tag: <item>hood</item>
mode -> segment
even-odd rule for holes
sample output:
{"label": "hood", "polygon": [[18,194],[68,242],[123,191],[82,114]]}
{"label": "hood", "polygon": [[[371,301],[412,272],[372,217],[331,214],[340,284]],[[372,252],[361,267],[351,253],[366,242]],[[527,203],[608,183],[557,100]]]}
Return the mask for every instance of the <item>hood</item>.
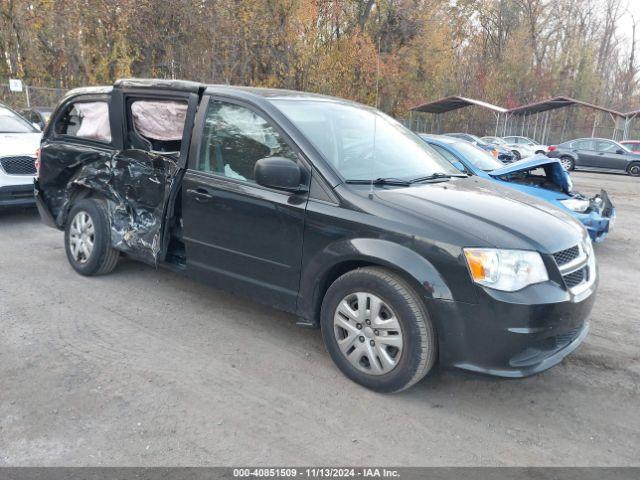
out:
{"label": "hood", "polygon": [[40,146],[40,142],[42,134],[40,132],[36,133],[0,133],[0,157],[4,156],[23,155],[35,155],[37,150]]}
{"label": "hood", "polygon": [[406,188],[379,189],[375,195],[379,200],[410,211],[423,217],[426,222],[446,224],[448,228],[460,231],[462,241],[468,243],[469,234],[475,238],[476,244],[467,246],[492,246],[500,248],[531,249],[547,253],[553,253],[573,246],[580,242],[585,235],[582,225],[569,214],[547,202],[486,180],[476,177],[467,177],[446,182],[418,185]]}
{"label": "hood", "polygon": [[547,174],[552,181],[562,188],[563,192],[570,193],[572,189],[572,182],[569,175],[562,166],[559,160],[550,158],[543,155],[539,154],[529,158],[511,163],[501,168],[488,172],[491,177],[498,178],[510,174],[526,172],[538,168],[544,168]]}

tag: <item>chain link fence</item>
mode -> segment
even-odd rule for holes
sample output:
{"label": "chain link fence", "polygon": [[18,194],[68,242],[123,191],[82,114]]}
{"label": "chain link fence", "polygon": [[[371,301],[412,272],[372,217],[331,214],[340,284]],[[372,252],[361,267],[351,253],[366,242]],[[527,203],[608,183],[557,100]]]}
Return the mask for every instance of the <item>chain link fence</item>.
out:
{"label": "chain link fence", "polygon": [[31,107],[55,107],[67,91],[67,89],[42,87],[36,87],[23,85],[23,92],[15,92],[11,91],[8,84],[0,84],[0,103],[4,104],[14,109],[18,110]]}

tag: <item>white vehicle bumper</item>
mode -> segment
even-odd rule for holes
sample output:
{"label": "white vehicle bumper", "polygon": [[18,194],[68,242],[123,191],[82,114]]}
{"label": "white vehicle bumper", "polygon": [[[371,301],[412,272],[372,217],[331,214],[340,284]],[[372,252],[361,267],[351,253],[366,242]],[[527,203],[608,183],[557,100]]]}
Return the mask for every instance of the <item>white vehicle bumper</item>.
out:
{"label": "white vehicle bumper", "polygon": [[34,179],[34,175],[8,175],[0,166],[0,207],[11,206],[30,206],[35,204],[33,183]]}

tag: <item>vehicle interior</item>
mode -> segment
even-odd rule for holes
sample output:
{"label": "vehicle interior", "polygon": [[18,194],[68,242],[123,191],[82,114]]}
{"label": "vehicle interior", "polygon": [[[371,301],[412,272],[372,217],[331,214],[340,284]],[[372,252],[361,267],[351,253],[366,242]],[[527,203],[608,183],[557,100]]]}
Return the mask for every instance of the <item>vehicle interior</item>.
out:
{"label": "vehicle interior", "polygon": [[559,179],[555,178],[555,172],[552,165],[546,165],[543,167],[537,167],[527,171],[519,172],[506,175],[502,179],[504,180],[524,185],[533,186],[561,193],[565,192],[564,191]]}
{"label": "vehicle interior", "polygon": [[166,154],[173,156],[179,156],[187,109],[187,101],[143,99],[129,99],[127,103],[127,140],[130,147],[147,151]]}
{"label": "vehicle interior", "polygon": [[70,104],[58,119],[54,127],[55,133],[61,135],[67,135],[107,142],[111,142],[111,132],[109,120],[109,108],[106,101],[85,101]]}

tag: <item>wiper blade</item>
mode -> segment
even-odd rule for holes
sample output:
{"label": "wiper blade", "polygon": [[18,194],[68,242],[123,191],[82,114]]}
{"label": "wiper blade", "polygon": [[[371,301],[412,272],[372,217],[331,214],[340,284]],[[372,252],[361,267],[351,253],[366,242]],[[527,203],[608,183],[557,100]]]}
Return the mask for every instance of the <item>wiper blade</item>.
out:
{"label": "wiper blade", "polygon": [[466,175],[454,175],[446,174],[441,172],[437,172],[435,173],[427,176],[415,178],[411,180],[410,181],[411,184],[426,181],[438,179],[448,179],[454,176],[459,177],[463,177]]}
{"label": "wiper blade", "polygon": [[409,186],[412,184],[409,181],[395,178],[378,178],[373,180],[346,180],[346,183],[353,184],[363,184],[384,185],[405,186]]}

